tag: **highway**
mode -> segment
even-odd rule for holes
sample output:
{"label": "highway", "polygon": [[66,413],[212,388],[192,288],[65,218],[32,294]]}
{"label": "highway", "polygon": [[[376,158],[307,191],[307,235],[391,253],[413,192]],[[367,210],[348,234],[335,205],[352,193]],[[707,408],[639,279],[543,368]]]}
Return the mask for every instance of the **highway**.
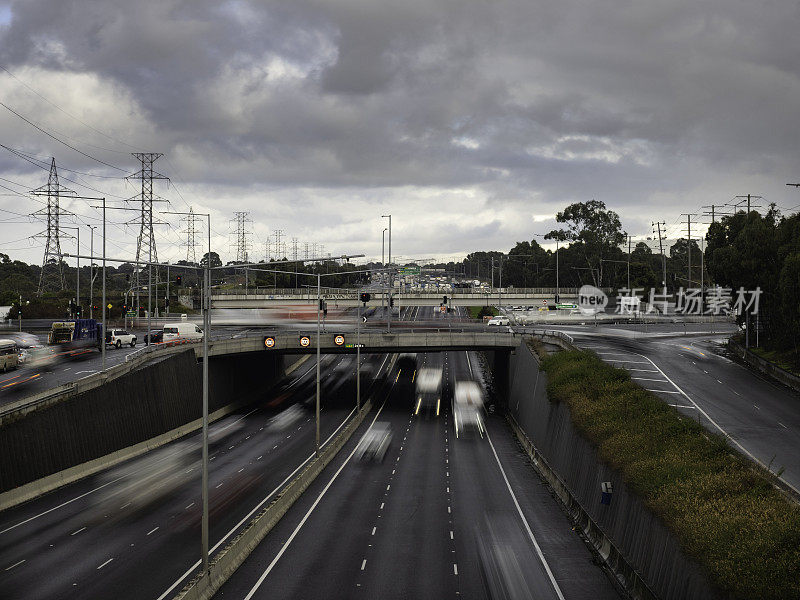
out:
{"label": "highway", "polygon": [[[464,352],[417,355],[417,367],[442,365],[445,377],[442,407],[438,418],[432,410],[413,415],[413,373],[399,373],[377,405],[373,419],[366,423],[216,596],[224,598],[487,598],[481,574],[480,541],[488,539],[488,531],[498,531],[524,568],[532,598],[619,598],[607,576],[593,564],[591,554],[519,449],[502,417],[489,416],[485,439],[475,434],[454,438],[449,403],[455,381],[480,377],[478,356]],[[382,463],[356,460],[352,451],[372,421],[389,422],[395,436]]]}
{"label": "highway", "polygon": [[711,431],[729,436],[733,446],[771,468],[773,472],[783,469],[781,478],[800,494],[800,395],[786,387],[766,378],[756,371],[731,359],[723,345],[726,336],[718,334],[687,337],[665,337],[640,335],[632,330],[603,328],[599,331],[564,328],[580,347],[590,349],[606,362],[629,370],[634,381],[655,392],[666,402],[677,407],[680,412],[700,421]]}
{"label": "highway", "polygon": [[[158,598],[178,589],[193,571],[200,556],[199,508],[200,498],[199,463],[199,433],[0,514],[0,587],[3,598]],[[307,360],[286,384],[261,403],[212,426],[210,456],[211,544],[216,545],[230,538],[255,510],[269,500],[313,454],[314,440],[313,411],[306,406],[314,397],[314,360]],[[326,441],[352,415],[355,403],[354,380],[355,359],[351,356],[325,356],[321,440]],[[365,365],[372,365],[378,381],[390,365],[387,356],[365,356]],[[278,424],[271,419],[293,402],[302,407],[299,416],[284,412],[286,423]],[[268,404],[283,397],[280,407]],[[143,489],[151,497],[142,499]]]}

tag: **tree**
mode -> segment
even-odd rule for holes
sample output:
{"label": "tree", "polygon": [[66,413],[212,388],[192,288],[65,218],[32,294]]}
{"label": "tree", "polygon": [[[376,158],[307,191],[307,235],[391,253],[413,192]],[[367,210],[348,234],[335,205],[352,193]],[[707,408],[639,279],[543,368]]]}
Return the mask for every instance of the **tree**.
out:
{"label": "tree", "polygon": [[607,210],[604,202],[593,200],[583,203],[575,203],[570,205],[556,216],[557,222],[568,224],[566,229],[554,230],[547,234],[544,238],[571,242],[579,248],[592,280],[597,287],[601,287],[603,282],[603,260],[620,254],[619,247],[626,241],[626,234],[622,229],[620,218],[614,211]]}
{"label": "tree", "polygon": [[[219,267],[223,264],[217,252],[210,252],[210,267],[213,268]],[[202,258],[200,262],[200,267],[206,267],[209,261],[209,253],[205,253]]]}

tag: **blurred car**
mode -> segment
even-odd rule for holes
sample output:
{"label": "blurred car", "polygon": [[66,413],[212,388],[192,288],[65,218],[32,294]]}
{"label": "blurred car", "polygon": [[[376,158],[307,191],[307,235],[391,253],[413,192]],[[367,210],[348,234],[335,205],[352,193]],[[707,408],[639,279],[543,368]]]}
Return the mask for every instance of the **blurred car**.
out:
{"label": "blurred car", "polygon": [[[152,331],[151,334],[145,334],[144,339],[145,343],[161,343],[163,340],[163,330],[158,330],[156,331]],[[152,342],[149,341],[152,336]]]}
{"label": "blurred car", "polygon": [[358,460],[374,460],[382,462],[386,452],[391,442],[392,435],[391,426],[388,422],[375,422],[363,436],[355,450],[355,455]]}
{"label": "blurred car", "polygon": [[535,571],[532,566],[540,563],[532,548],[516,515],[503,513],[488,513],[475,529],[475,535],[480,573],[486,597],[492,600],[523,600],[550,596],[550,589],[540,589],[542,584],[537,584]]}
{"label": "blurred car", "polygon": [[294,404],[270,419],[269,423],[267,427],[268,431],[276,432],[286,430],[303,417],[304,413],[300,405]]}
{"label": "blurred car", "polygon": [[456,381],[453,402],[453,418],[456,437],[470,431],[476,432],[482,437],[485,430],[485,426],[483,418],[484,401],[481,387],[474,381]]}

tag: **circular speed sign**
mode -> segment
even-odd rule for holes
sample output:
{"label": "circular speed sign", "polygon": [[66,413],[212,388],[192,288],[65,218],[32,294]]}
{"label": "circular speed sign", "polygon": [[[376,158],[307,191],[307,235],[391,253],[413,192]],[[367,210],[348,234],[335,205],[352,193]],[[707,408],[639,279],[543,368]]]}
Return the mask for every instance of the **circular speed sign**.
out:
{"label": "circular speed sign", "polygon": [[265,337],[264,342],[265,347],[268,348],[273,348],[275,345],[275,339],[272,337]]}
{"label": "circular speed sign", "polygon": [[300,345],[303,347],[308,347],[310,344],[310,338],[307,336],[302,336],[300,339]]}
{"label": "circular speed sign", "polygon": [[337,346],[341,346],[345,343],[345,339],[343,335],[336,335],[334,338],[334,342]]}

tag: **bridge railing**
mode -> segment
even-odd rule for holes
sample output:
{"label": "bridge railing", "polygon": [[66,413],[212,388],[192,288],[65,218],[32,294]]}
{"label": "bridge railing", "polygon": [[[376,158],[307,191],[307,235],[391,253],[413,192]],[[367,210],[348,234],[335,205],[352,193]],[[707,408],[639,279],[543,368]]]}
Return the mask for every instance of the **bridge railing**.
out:
{"label": "bridge railing", "polygon": [[[394,288],[393,295],[401,297],[406,296],[426,296],[435,297],[445,295],[457,298],[461,297],[472,298],[501,294],[522,296],[527,295],[548,295],[553,296],[557,291],[563,296],[577,296],[578,288],[520,288],[509,287],[503,288],[453,288],[449,286],[443,286],[437,289],[410,287],[400,289]],[[223,289],[212,290],[211,298],[229,296],[287,297],[316,299],[316,290],[309,288],[288,288],[256,287],[255,288]],[[322,288],[322,295],[329,298],[336,296],[351,298],[356,298],[360,290],[356,289],[328,288]],[[382,290],[371,290],[372,295],[380,295]],[[611,288],[603,288],[606,293],[612,292]]]}

